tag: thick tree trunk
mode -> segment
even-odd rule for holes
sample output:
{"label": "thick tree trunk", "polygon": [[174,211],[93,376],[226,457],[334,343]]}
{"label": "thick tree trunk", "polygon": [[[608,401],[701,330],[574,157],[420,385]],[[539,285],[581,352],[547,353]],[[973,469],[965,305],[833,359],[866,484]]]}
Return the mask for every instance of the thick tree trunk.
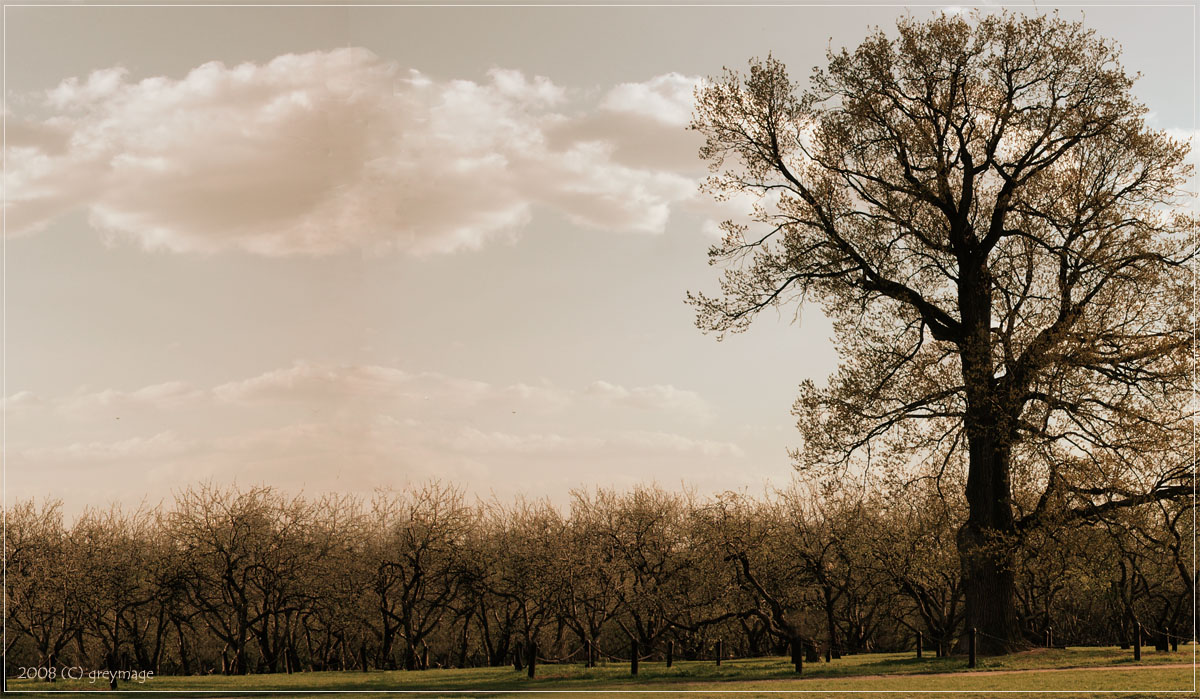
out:
{"label": "thick tree trunk", "polygon": [[971,442],[967,494],[969,509],[968,521],[958,531],[957,541],[963,578],[966,606],[966,620],[963,639],[972,627],[978,630],[978,653],[986,655],[1003,654],[1026,647],[1018,622],[1015,605],[1016,598],[1012,556],[1016,533],[1012,510],[1009,476],[1009,447],[986,433],[994,431],[993,427],[981,430]]}
{"label": "thick tree trunk", "polygon": [[964,336],[960,358],[966,398],[964,425],[969,451],[967,489],[968,519],[956,535],[964,586],[966,621],[961,643],[965,646],[971,627],[978,631],[978,652],[987,655],[1003,654],[1024,647],[1015,609],[1015,582],[1012,564],[1015,530],[1010,479],[1010,457],[1021,401],[1008,394],[1006,378],[997,378],[993,355],[992,320],[992,279],[984,258],[970,253],[961,258],[963,270],[959,285],[959,300]]}

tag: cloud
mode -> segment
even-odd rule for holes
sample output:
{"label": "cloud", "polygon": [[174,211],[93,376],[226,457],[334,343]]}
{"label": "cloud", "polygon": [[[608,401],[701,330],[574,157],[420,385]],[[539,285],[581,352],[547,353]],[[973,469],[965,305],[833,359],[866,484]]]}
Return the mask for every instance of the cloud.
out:
{"label": "cloud", "polygon": [[712,440],[700,440],[673,433],[652,431],[631,431],[621,435],[617,443],[625,447],[656,451],[692,453],[711,458],[739,458],[744,456],[743,450],[734,443]]}
{"label": "cloud", "polygon": [[[112,240],[129,239],[149,249],[206,253],[235,250],[270,256],[331,254],[349,250],[394,251],[417,255],[469,249],[517,235],[539,206],[554,210],[581,226],[645,233],[661,233],[675,203],[695,197],[695,177],[624,161],[615,140],[550,138],[587,110],[579,93],[514,70],[492,69],[486,81],[436,80],[358,48],[280,56],[264,64],[203,64],[178,80],[159,76],[135,81],[125,69],[114,68],[67,80],[42,96],[51,117],[38,121],[13,117],[8,149],[8,230],[15,234],[35,232],[71,210],[84,207],[92,224]],[[604,99],[604,108],[648,125],[679,120],[684,77],[673,75],[616,87]]]}
{"label": "cloud", "polygon": [[4,398],[3,401],[3,407],[6,412],[40,406],[43,402],[41,398],[36,394],[30,391],[20,391]]}
{"label": "cloud", "polygon": [[552,433],[515,434],[501,431],[484,431],[471,427],[463,427],[445,444],[457,451],[488,453],[501,452],[535,453],[554,452],[565,454],[594,449],[603,445],[603,441],[594,437],[573,437]]}
{"label": "cloud", "polygon": [[177,410],[209,412],[234,407],[257,411],[288,406],[323,408],[347,408],[360,415],[403,414],[426,418],[439,415],[461,419],[467,409],[477,415],[518,414],[543,418],[572,409],[603,409],[629,413],[641,421],[647,412],[659,412],[668,417],[702,421],[712,418],[713,406],[698,393],[666,384],[627,387],[600,379],[581,389],[556,385],[544,379],[532,382],[497,383],[427,371],[414,372],[392,366],[369,364],[334,364],[299,360],[288,366],[268,370],[256,375],[203,388],[184,381],[162,382],[131,390],[111,388],[92,390],[84,388],[63,396],[44,397],[25,390],[9,396],[3,401],[7,411],[36,410],[81,419],[108,418],[125,413],[168,415]]}
{"label": "cloud", "polygon": [[700,77],[686,76],[672,72],[642,82],[622,83],[608,91],[601,103],[601,107],[610,111],[647,117],[672,126],[687,126],[691,119],[694,100],[694,91],[701,81]]}
{"label": "cloud", "polygon": [[399,407],[422,412],[455,412],[469,407],[493,411],[518,409],[541,414],[557,412],[573,401],[570,392],[545,383],[538,385],[522,383],[503,385],[433,372],[409,372],[398,368],[378,365],[331,365],[297,360],[292,366],[268,371],[260,375],[215,386],[210,392],[219,402],[252,405],[291,403],[319,406],[353,408],[365,413]]}
{"label": "cloud", "polygon": [[98,391],[79,391],[58,401],[58,408],[70,414],[83,415],[137,409],[150,409],[155,410],[180,406],[193,401],[201,396],[202,392],[185,382],[171,381],[151,385],[132,391],[109,389]]}
{"label": "cloud", "polygon": [[326,401],[340,397],[355,396],[366,399],[395,395],[412,382],[414,375],[396,368],[373,365],[334,366],[298,361],[289,367],[271,370],[249,378],[220,384],[212,389],[214,396],[221,400],[231,402],[259,402],[285,400]]}
{"label": "cloud", "polygon": [[587,386],[586,393],[620,405],[651,411],[658,411],[675,415],[682,414],[691,417],[706,419],[712,416],[712,406],[698,394],[692,391],[677,388],[671,385],[654,385],[629,388],[604,381],[598,380]]}
{"label": "cloud", "polygon": [[74,502],[96,502],[136,494],[157,497],[209,477],[219,482],[270,483],[284,488],[369,493],[373,488],[438,478],[461,483],[478,493],[564,494],[582,484],[639,482],[651,474],[668,482],[683,480],[725,488],[740,482],[751,465],[741,444],[755,441],[731,430],[713,429],[713,407],[696,392],[665,384],[638,386],[600,380],[573,388],[538,379],[519,382],[496,382],[390,366],[301,361],[242,378],[203,386],[177,380],[131,389],[80,390],[55,397],[18,392],[4,402],[22,409],[10,421],[10,492],[25,494],[62,493]]}
{"label": "cloud", "polygon": [[61,446],[35,447],[23,450],[21,454],[24,458],[36,462],[72,462],[113,461],[131,459],[161,458],[178,455],[195,447],[195,443],[182,438],[171,430],[146,437],[134,437],[122,440],[81,442]]}

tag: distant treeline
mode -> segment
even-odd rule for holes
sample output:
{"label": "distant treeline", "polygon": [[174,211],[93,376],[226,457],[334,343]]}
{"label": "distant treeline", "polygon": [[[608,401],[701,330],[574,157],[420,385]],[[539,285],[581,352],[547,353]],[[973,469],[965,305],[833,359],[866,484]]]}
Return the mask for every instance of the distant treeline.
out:
{"label": "distant treeline", "polygon": [[[654,488],[576,493],[567,509],[543,501],[473,502],[456,488],[434,483],[364,499],[343,496],[291,497],[269,487],[242,489],[200,485],[179,493],[171,506],[133,511],[89,510],[68,524],[58,502],[21,502],[7,510],[7,667],[81,666],[87,669],[138,669],[163,674],[247,673],[510,664],[518,650],[533,640],[543,662],[581,662],[589,642],[603,658],[624,659],[635,646],[643,658],[661,658],[670,642],[676,658],[710,658],[717,638],[732,657],[783,653],[792,639],[802,641],[810,656],[912,648],[920,631],[928,653],[950,653],[964,632],[961,575],[954,537],[965,512],[950,488],[931,479],[856,489],[798,485],[760,496],[732,493],[706,498]],[[1054,644],[1127,644],[1139,622],[1153,645],[1167,629],[1186,639],[1193,637],[1192,504],[1190,500],[1131,507],[1084,526],[1060,527],[1050,521],[1004,545],[1018,548],[1019,620],[1031,645],[1041,645],[1052,627]]]}

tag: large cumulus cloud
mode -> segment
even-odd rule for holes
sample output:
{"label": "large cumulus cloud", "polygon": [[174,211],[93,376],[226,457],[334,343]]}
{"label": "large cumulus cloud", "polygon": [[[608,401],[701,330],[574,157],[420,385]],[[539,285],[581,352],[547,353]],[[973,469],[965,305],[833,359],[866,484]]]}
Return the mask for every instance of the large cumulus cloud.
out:
{"label": "large cumulus cloud", "polygon": [[[263,64],[204,64],[179,79],[160,77],[135,80],[122,68],[107,69],[64,81],[41,97],[40,119],[8,114],[8,234],[33,233],[72,209],[85,208],[92,224],[113,240],[130,239],[147,248],[186,252],[246,251],[269,256],[329,254],[347,250],[386,251],[425,254],[477,248],[491,239],[513,237],[539,207],[549,207],[579,225],[649,234],[664,230],[673,203],[695,198],[695,173],[621,156],[622,139],[644,129],[677,126],[687,79],[675,76],[619,86],[589,105],[586,91],[570,91],[544,78],[495,68],[484,81],[436,80],[359,48],[281,56]],[[571,129],[596,117],[596,108],[625,116],[610,129]]]}

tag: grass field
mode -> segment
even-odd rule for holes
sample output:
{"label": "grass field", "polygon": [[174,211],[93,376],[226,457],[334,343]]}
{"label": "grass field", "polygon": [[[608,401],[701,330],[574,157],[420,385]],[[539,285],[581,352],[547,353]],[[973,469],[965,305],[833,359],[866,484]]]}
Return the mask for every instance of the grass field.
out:
{"label": "grass field", "polygon": [[[1178,696],[1193,689],[1193,654],[1191,645],[1176,653],[1144,652],[1142,662],[1134,663],[1131,652],[1113,648],[1077,648],[1042,650],[994,658],[981,658],[976,669],[967,669],[965,657],[915,659],[911,653],[848,656],[830,663],[807,664],[799,678],[783,657],[725,661],[719,669],[713,662],[678,662],[670,669],[660,662],[642,662],[638,677],[630,677],[628,665],[612,663],[589,669],[578,665],[539,665],[536,680],[509,668],[483,668],[458,670],[343,672],[194,677],[155,677],[142,684],[123,681],[119,689],[170,693],[182,690],[213,692],[203,696],[227,696],[247,690],[290,693],[308,690],[367,692],[394,690],[422,691],[446,695],[467,691],[489,696],[521,691],[583,691],[601,694],[636,690],[666,693],[697,690],[714,693],[740,692],[742,697],[781,691],[807,690],[817,696],[833,692],[890,692],[889,697],[948,690],[968,692],[954,696],[990,697],[1003,690],[1006,698],[1024,696],[1024,692],[1053,690],[1068,693],[1042,696],[1082,696],[1113,697]],[[107,684],[72,681],[55,683],[9,680],[10,693],[32,695],[37,691],[104,690]]]}

